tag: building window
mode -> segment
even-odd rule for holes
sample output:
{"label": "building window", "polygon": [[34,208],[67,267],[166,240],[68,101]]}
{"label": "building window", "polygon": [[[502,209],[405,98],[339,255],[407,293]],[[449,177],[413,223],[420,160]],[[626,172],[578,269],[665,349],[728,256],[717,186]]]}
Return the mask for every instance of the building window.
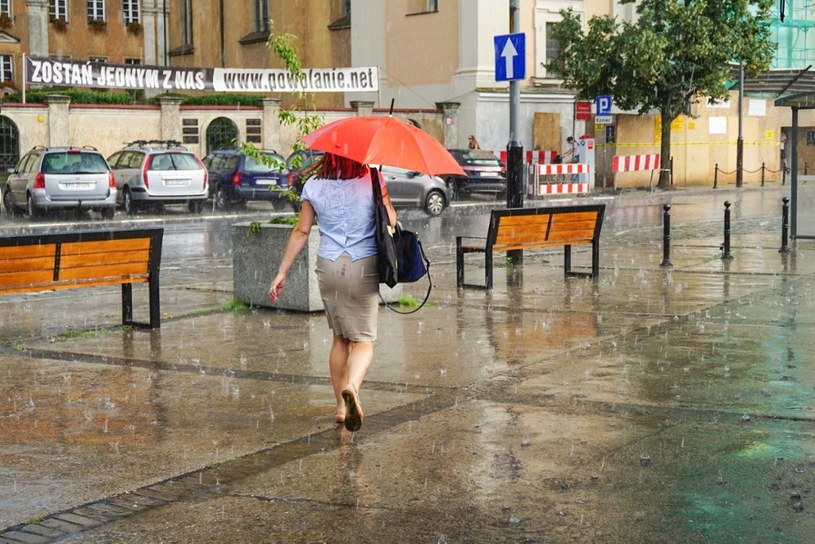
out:
{"label": "building window", "polygon": [[[351,28],[351,0],[340,0],[339,7],[339,13],[333,21],[327,26],[331,30],[338,30]],[[335,9],[337,4],[333,4],[332,11]]]}
{"label": "building window", "polygon": [[124,60],[124,64],[127,65],[138,65],[142,64],[141,59],[139,58],[125,58]]}
{"label": "building window", "polygon": [[[546,57],[546,63],[550,63],[560,55],[562,50],[561,46],[558,40],[554,39],[552,29],[555,23],[553,22],[546,22],[546,49],[545,53]],[[556,71],[549,69],[547,75],[549,77],[555,78],[559,75]]]}
{"label": "building window", "polygon": [[0,15],[5,15],[9,17],[11,17],[11,0],[0,0]]}
{"label": "building window", "polygon": [[183,46],[190,46],[193,42],[193,21],[192,0],[183,0],[180,2],[181,28],[181,37]]}
{"label": "building window", "polygon": [[58,19],[67,20],[67,0],[50,0],[49,5],[49,13],[50,19]]}
{"label": "building window", "polygon": [[5,82],[13,82],[13,59],[12,55],[0,55],[0,81]]}
{"label": "building window", "polygon": [[259,32],[269,33],[269,19],[268,0],[255,0],[255,30]]}
{"label": "building window", "polygon": [[125,24],[134,23],[140,23],[140,11],[139,0],[123,0],[123,18]]}
{"label": "building window", "polygon": [[434,13],[438,12],[438,0],[409,0],[408,5],[408,15],[414,15],[426,13]]}
{"label": "building window", "polygon": [[105,4],[104,0],[88,0],[87,5],[88,10],[87,13],[88,20],[92,21],[96,20],[101,21],[105,20]]}
{"label": "building window", "polygon": [[88,60],[92,63],[103,63],[107,62],[107,58],[106,57],[96,56],[90,56]]}

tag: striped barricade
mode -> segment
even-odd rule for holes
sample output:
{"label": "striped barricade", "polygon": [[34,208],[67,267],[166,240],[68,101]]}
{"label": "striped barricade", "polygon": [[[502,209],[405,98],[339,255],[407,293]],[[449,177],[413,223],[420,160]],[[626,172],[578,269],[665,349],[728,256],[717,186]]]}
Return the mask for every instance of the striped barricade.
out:
{"label": "striped barricade", "polygon": [[660,169],[660,154],[639,154],[641,155],[618,156],[614,156],[612,160],[613,185],[613,189],[617,190],[616,175],[619,172],[645,171],[651,170],[651,179],[649,184],[653,189],[653,171]]}
{"label": "striped barricade", "polygon": [[589,174],[590,170],[588,164],[580,163],[568,163],[564,164],[539,164],[536,169],[535,193],[539,196],[550,195],[575,194],[590,193],[590,184],[587,182],[573,182],[539,183],[539,176],[557,176],[568,175],[568,176]]}

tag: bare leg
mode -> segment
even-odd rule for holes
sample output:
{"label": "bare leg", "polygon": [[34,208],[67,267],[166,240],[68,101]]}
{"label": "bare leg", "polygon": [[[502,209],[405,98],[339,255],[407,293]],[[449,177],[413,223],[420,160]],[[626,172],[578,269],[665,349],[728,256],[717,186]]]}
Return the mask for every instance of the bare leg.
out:
{"label": "bare leg", "polygon": [[349,355],[350,341],[339,335],[334,335],[332,346],[329,357],[329,366],[332,384],[336,399],[337,405],[337,409],[336,414],[345,416],[345,404],[341,392],[348,382],[348,370],[347,363]]}
{"label": "bare leg", "polygon": [[346,429],[353,432],[360,428],[364,419],[364,415],[359,400],[358,392],[373,359],[373,344],[369,342],[350,342],[349,351],[347,362],[348,382],[341,392],[346,408],[344,423]]}
{"label": "bare leg", "polygon": [[352,384],[357,392],[362,384],[373,359],[373,342],[355,342],[351,341],[349,344],[349,351],[347,359],[347,384]]}

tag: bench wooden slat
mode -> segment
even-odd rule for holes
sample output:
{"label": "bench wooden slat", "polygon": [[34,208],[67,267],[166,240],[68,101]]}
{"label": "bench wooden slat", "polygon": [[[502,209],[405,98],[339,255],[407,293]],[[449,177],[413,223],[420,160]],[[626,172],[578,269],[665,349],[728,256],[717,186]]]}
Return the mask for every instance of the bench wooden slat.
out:
{"label": "bench wooden slat", "polygon": [[118,278],[127,279],[132,276],[145,275],[149,272],[146,261],[141,263],[114,263],[110,265],[88,266],[82,266],[70,268],[61,268],[59,272],[59,276],[58,280],[62,281],[83,280],[91,280],[97,278]]}
{"label": "bench wooden slat", "polygon": [[149,250],[150,246],[150,239],[143,239],[134,238],[130,239],[119,239],[92,241],[72,242],[62,243],[60,252],[62,256],[84,255],[104,253],[121,252],[126,252],[140,250]]}
{"label": "bench wooden slat", "polygon": [[110,264],[143,263],[146,265],[149,259],[149,248],[144,250],[128,251],[118,251],[110,253],[95,253],[75,255],[62,255],[60,261],[60,268],[63,270],[69,268],[74,268],[86,266]]}
{"label": "bench wooden slat", "polygon": [[[50,271],[53,277],[54,259],[54,255],[49,256],[16,258],[0,260],[0,274],[21,271]],[[4,281],[0,280],[0,286],[4,285]]]}
{"label": "bench wooden slat", "polygon": [[[0,288],[0,294],[9,294],[35,292],[66,289],[81,287],[95,287],[116,285],[120,285],[123,283],[121,278],[106,279],[91,281],[59,282],[48,281],[40,282],[33,282],[27,285],[20,285],[9,288]],[[147,276],[131,277],[126,283],[133,284],[148,283],[149,279]]]}
{"label": "bench wooden slat", "polygon": [[[0,273],[0,293],[19,292],[15,289],[22,286],[28,286],[53,282],[53,267],[49,270],[18,272]],[[28,290],[32,290],[29,286]]]}
{"label": "bench wooden slat", "polygon": [[0,260],[11,260],[49,256],[54,257],[56,250],[56,243],[18,246],[6,246],[0,247]]}

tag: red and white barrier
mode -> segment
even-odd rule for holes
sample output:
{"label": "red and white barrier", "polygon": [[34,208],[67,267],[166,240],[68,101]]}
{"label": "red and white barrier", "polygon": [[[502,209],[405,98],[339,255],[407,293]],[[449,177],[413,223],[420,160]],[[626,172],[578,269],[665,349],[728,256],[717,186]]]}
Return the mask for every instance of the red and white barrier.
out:
{"label": "red and white barrier", "polygon": [[566,163],[564,164],[539,164],[537,167],[537,174],[542,176],[555,175],[566,175],[589,174],[589,165],[584,163]]}
{"label": "red and white barrier", "polygon": [[[551,164],[559,153],[556,151],[531,150],[527,150],[525,153],[525,165]],[[504,164],[506,164],[508,159],[507,151],[503,150],[496,153]]]}
{"label": "red and white barrier", "polygon": [[642,154],[640,155],[618,156],[614,156],[612,160],[612,172],[615,173],[619,172],[638,171],[659,169],[660,161],[660,154]]}
{"label": "red and white barrier", "polygon": [[616,174],[620,172],[644,171],[651,170],[651,177],[649,185],[653,191],[653,176],[654,170],[659,170],[660,166],[660,154],[639,154],[641,155],[618,156],[614,156],[612,160],[613,188],[616,192],[617,186]]}
{"label": "red and white barrier", "polygon": [[567,182],[566,183],[543,184],[538,186],[538,196],[550,195],[571,194],[584,194],[590,192],[590,187],[588,183]]}

